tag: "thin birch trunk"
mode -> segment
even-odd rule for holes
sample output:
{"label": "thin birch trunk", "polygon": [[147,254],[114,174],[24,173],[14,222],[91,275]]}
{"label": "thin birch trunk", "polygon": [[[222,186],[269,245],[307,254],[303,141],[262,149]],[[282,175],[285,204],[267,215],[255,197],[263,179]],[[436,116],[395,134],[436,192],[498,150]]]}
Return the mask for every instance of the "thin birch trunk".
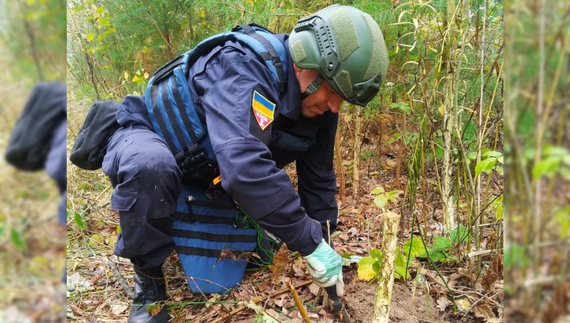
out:
{"label": "thin birch trunk", "polygon": [[335,151],[335,160],[337,180],[339,184],[339,196],[341,205],[344,205],[345,197],[345,173],[343,167],[343,162],[340,142],[341,136],[337,125],[337,131],[335,137],[334,149]]}
{"label": "thin birch trunk", "polygon": [[[483,118],[485,113],[484,110],[484,90],[485,86],[484,81],[484,71],[485,47],[486,22],[487,0],[484,1],[484,6],[482,22],[483,23],[482,30],[481,53],[481,66],[480,72],[481,82],[479,106],[477,127],[478,131],[478,146],[476,164],[478,164],[481,160],[482,147],[484,138],[483,139],[484,133]],[[481,186],[482,182],[481,176],[476,177],[476,192],[475,196],[476,200],[475,209],[473,213],[475,215],[480,213],[482,201],[482,190]],[[479,251],[480,247],[480,233],[479,235],[480,222],[479,217],[475,216],[475,220],[473,232],[474,240],[476,251]],[[481,262],[481,258],[477,256],[477,270],[480,271]]]}
{"label": "thin birch trunk", "polygon": [[442,197],[444,205],[444,214],[446,229],[446,233],[456,227],[455,218],[455,203],[452,178],[453,174],[453,139],[455,120],[455,87],[455,73],[453,72],[454,56],[453,48],[454,50],[455,36],[455,0],[447,0],[447,37],[444,51],[447,58],[446,70],[442,72],[447,74],[444,89],[444,143],[443,172]]}
{"label": "thin birch trunk", "polygon": [[394,278],[394,264],[396,256],[396,252],[398,243],[398,238],[400,215],[393,212],[388,212],[383,215],[384,220],[382,233],[383,235],[383,240],[381,249],[382,255],[382,264],[378,282],[378,286],[375,298],[372,323],[389,323],[389,314]]}

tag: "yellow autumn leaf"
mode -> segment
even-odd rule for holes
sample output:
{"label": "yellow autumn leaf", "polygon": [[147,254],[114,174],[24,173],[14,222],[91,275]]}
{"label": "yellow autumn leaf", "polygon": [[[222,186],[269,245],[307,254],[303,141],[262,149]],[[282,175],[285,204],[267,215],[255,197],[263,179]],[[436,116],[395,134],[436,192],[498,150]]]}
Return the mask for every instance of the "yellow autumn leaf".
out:
{"label": "yellow autumn leaf", "polygon": [[124,74],[124,78],[125,80],[129,80],[129,75],[128,71],[125,71]]}
{"label": "yellow autumn leaf", "polygon": [[85,37],[87,41],[92,41],[95,37],[96,36],[92,33],[90,33]]}
{"label": "yellow autumn leaf", "polygon": [[102,244],[104,244],[105,240],[103,236],[99,234],[95,234],[91,236],[89,241],[88,243],[91,248],[97,248],[101,247]]}
{"label": "yellow autumn leaf", "polygon": [[376,273],[373,268],[373,266],[376,261],[374,258],[370,257],[363,257],[358,263],[358,268],[357,272],[359,280],[368,281],[372,280],[376,277]]}
{"label": "yellow autumn leaf", "polygon": [[144,73],[144,78],[145,80],[149,78],[149,73],[147,72]]}
{"label": "yellow autumn leaf", "polygon": [[445,105],[442,104],[439,109],[440,110],[438,110],[441,115],[444,116],[445,114]]}
{"label": "yellow autumn leaf", "polygon": [[462,300],[457,300],[456,302],[458,309],[464,312],[466,312],[470,310],[471,308],[471,303],[466,299],[460,299]]}
{"label": "yellow autumn leaf", "polygon": [[139,83],[143,81],[143,77],[142,79],[141,77],[137,75],[138,76],[134,76],[132,79],[132,82],[135,83]]}

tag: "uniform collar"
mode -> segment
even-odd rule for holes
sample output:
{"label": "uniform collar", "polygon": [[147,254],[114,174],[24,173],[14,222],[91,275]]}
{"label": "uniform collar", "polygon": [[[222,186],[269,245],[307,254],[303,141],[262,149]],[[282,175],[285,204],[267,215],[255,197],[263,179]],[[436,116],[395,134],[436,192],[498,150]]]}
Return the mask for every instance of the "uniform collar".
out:
{"label": "uniform collar", "polygon": [[[287,90],[280,101],[281,110],[281,114],[295,122],[299,119],[301,107],[301,98],[300,85],[295,75],[295,71],[293,67],[293,63],[290,55],[287,55],[288,59],[287,63],[289,72],[287,76]],[[288,35],[286,35],[283,44],[288,54],[289,52],[289,44]]]}

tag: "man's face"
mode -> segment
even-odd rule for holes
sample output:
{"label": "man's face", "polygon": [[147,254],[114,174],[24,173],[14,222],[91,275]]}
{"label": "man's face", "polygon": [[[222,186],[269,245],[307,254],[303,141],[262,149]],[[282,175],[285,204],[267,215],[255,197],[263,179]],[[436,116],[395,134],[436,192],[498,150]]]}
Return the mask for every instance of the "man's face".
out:
{"label": "man's face", "polygon": [[[343,100],[343,98],[335,92],[333,88],[325,81],[323,81],[315,93],[302,100],[301,105],[301,112],[304,117],[311,118],[320,115],[329,110],[334,113],[338,113],[341,104]],[[302,93],[318,74],[317,70],[299,69],[295,68],[297,78],[300,84],[301,91]]]}

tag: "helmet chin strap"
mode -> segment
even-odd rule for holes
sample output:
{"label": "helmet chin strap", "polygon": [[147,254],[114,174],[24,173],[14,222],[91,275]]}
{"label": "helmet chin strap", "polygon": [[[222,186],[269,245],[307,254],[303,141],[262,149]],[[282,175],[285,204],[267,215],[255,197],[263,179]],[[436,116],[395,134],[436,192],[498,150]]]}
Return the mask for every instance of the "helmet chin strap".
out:
{"label": "helmet chin strap", "polygon": [[309,96],[317,91],[321,84],[324,80],[320,73],[315,77],[315,78],[307,87],[305,90],[301,95],[301,96],[303,100]]}

